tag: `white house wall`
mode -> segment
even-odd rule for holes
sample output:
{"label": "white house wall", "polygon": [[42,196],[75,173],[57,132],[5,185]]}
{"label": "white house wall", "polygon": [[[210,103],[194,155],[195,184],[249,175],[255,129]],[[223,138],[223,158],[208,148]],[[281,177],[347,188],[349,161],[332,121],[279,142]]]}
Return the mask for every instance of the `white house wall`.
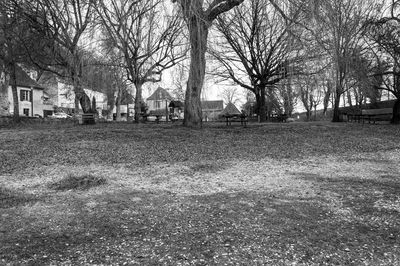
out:
{"label": "white house wall", "polygon": [[[54,102],[56,106],[60,107],[69,108],[73,109],[75,106],[75,94],[73,90],[73,86],[58,82],[58,91],[57,98]],[[83,89],[88,96],[91,102],[94,96],[96,100],[96,105],[97,109],[107,109],[107,99],[105,94],[103,93],[87,89]]]}
{"label": "white house wall", "polygon": [[[165,100],[157,100],[159,101],[153,100],[148,100],[147,99],[146,104],[148,108],[148,111],[155,110],[164,110],[169,107],[168,106],[170,102],[171,101]],[[157,101],[158,103],[159,106],[157,106]]]}
{"label": "white house wall", "polygon": [[[52,111],[53,109],[52,105],[47,105],[43,104],[43,90],[41,89],[22,87],[17,86],[17,92],[19,103],[19,114],[20,116],[24,116],[23,110],[28,108],[29,112],[28,116],[32,116],[37,115],[44,116],[44,110],[47,110]],[[21,90],[25,90],[31,92],[32,90],[32,102],[30,101],[21,101],[20,98],[20,92]],[[11,85],[8,88],[8,97],[10,114],[12,115],[14,113],[13,102],[14,104]],[[32,108],[33,106],[33,110],[32,112]]]}
{"label": "white house wall", "polygon": [[107,99],[105,94],[100,92],[95,91],[87,89],[84,89],[85,92],[88,96],[91,102],[94,96],[96,100],[96,107],[99,108],[103,109],[107,109]]}

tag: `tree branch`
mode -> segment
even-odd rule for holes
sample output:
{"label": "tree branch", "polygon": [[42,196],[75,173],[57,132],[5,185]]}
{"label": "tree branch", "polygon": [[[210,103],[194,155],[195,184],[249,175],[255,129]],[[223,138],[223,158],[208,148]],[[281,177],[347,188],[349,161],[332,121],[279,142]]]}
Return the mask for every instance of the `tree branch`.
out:
{"label": "tree branch", "polygon": [[205,12],[207,20],[211,22],[214,20],[221,14],[228,11],[236,6],[240,5],[244,0],[214,0]]}

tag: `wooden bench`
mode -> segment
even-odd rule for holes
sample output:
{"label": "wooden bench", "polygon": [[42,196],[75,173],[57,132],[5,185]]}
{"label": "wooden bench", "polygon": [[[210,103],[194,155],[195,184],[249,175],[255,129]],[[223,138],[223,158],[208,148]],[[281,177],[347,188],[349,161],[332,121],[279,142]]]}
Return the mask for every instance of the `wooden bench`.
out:
{"label": "wooden bench", "polygon": [[374,124],[378,119],[383,121],[387,121],[391,120],[392,112],[393,114],[393,109],[391,108],[383,108],[381,109],[365,109],[361,110],[361,114],[358,118],[358,121],[362,120],[363,124],[365,120],[368,120],[368,123],[371,123],[372,120]]}
{"label": "wooden bench", "polygon": [[232,122],[240,122],[242,126],[246,127],[247,125],[248,120],[246,115],[225,115],[226,123],[227,126],[230,126]]}
{"label": "wooden bench", "polygon": [[85,113],[81,114],[81,119],[79,120],[80,124],[93,124],[97,123],[95,121],[95,114],[93,113]]}

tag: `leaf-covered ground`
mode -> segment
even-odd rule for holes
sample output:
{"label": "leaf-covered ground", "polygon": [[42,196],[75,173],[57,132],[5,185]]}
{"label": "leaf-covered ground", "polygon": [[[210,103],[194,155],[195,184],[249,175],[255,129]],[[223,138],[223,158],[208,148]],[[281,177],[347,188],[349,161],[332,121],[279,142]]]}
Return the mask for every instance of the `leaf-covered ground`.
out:
{"label": "leaf-covered ground", "polygon": [[274,265],[400,265],[400,127],[383,124],[375,125],[351,123],[328,123],[253,124],[245,128],[238,126],[228,127],[216,124],[207,125],[201,130],[185,128],[175,124],[145,125],[110,123],[91,126],[63,125],[31,125],[0,129],[0,264],[55,265]]}

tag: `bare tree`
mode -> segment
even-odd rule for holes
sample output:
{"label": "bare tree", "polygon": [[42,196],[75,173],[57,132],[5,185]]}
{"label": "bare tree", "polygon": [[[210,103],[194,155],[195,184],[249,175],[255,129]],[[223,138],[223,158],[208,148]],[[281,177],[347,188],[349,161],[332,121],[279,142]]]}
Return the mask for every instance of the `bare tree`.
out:
{"label": "bare tree", "polygon": [[[15,34],[17,30],[18,21],[17,14],[10,4],[7,4],[3,2],[0,5],[0,73],[1,77],[0,84],[1,82],[0,92],[1,102],[3,103],[2,107],[8,108],[8,88],[10,80],[10,75],[14,80],[14,84],[12,87],[13,100],[14,106],[14,119],[17,120],[19,119],[19,113],[18,96],[17,89],[15,81],[16,56],[16,52],[14,46],[17,42]],[[3,113],[9,113],[8,109]]]}
{"label": "bare tree", "polygon": [[95,0],[84,0],[80,1],[72,0],[37,0],[37,1],[25,3],[25,14],[35,31],[41,38],[47,40],[44,50],[48,57],[44,58],[37,56],[31,58],[38,68],[54,73],[72,83],[75,96],[75,113],[79,113],[79,105],[81,106],[84,113],[92,112],[91,107],[90,100],[83,89],[81,80],[83,74],[82,70],[84,66],[86,53],[85,49],[85,41],[87,41],[88,31],[93,21],[93,13],[95,4]]}
{"label": "bare tree", "polygon": [[[217,28],[221,35],[212,52],[213,55],[222,66],[219,71],[217,69],[217,75],[233,80],[235,83],[251,91],[255,94],[260,117],[260,121],[265,121],[266,117],[267,105],[266,98],[270,97],[269,103],[273,102],[274,89],[278,88],[275,85],[290,75],[295,61],[293,52],[295,45],[294,38],[291,31],[293,23],[286,21],[267,1],[259,0],[253,0],[245,3],[235,8],[233,12],[222,16],[218,19]],[[296,17],[297,13],[293,12],[292,16]],[[271,106],[268,106],[268,111],[271,112]]]}
{"label": "bare tree", "polygon": [[38,39],[29,29],[29,24],[24,20],[23,13],[24,10],[21,7],[21,1],[17,0],[13,0],[11,1],[4,1],[0,2],[0,98],[1,106],[0,114],[9,114],[8,89],[10,84],[12,88],[13,108],[13,116],[15,121],[19,121],[19,101],[17,87],[16,72],[19,64],[29,64],[29,57],[27,53],[27,49],[31,50],[32,53],[37,52],[39,48],[36,44]]}
{"label": "bare tree", "polygon": [[323,93],[321,90],[319,82],[318,77],[314,75],[315,76],[302,76],[302,77],[298,79],[298,85],[300,89],[300,98],[303,105],[306,110],[306,114],[307,120],[311,119],[312,112],[314,109],[314,119],[316,119],[316,110],[317,106],[321,103]]}
{"label": "bare tree", "polygon": [[112,0],[110,1],[100,0],[97,8],[97,12],[101,20],[101,26],[106,36],[106,41],[110,43],[110,48],[118,50],[122,56],[123,67],[127,70],[128,79],[134,84],[136,90],[135,103],[135,121],[138,122],[141,108],[142,98],[142,86],[147,82],[157,82],[161,81],[163,71],[172,67],[186,57],[186,47],[183,39],[181,35],[182,31],[182,23],[179,17],[173,14],[168,15],[163,6],[161,0],[148,1],[140,0],[133,1],[129,0]]}
{"label": "bare tree", "polygon": [[110,119],[113,114],[114,107],[116,107],[116,120],[119,121],[121,120],[121,106],[122,102],[126,102],[125,96],[129,94],[125,92],[127,92],[129,83],[125,74],[125,69],[119,66],[118,67],[118,62],[112,61],[118,59],[118,57],[97,58],[93,56],[92,62],[84,68],[85,75],[83,77],[83,82],[85,86],[93,90],[101,91],[106,94],[107,98],[107,103],[108,107],[107,114]]}
{"label": "bare tree", "polygon": [[200,98],[205,76],[206,62],[205,56],[207,49],[207,41],[210,28],[214,20],[221,14],[228,11],[234,7],[242,3],[245,0],[215,0],[210,2],[204,3],[204,0],[173,0],[171,1],[179,3],[189,31],[190,51],[190,65],[189,76],[187,84],[185,98],[184,125],[189,126],[202,126],[202,115]]}
{"label": "bare tree", "polygon": [[362,37],[364,22],[378,14],[382,4],[372,0],[344,0],[340,1],[332,0],[325,0],[319,1],[309,0],[299,1],[289,0],[290,4],[297,6],[302,9],[304,15],[301,20],[296,21],[291,18],[281,5],[274,0],[269,0],[282,15],[288,20],[302,26],[324,50],[327,54],[332,63],[334,76],[334,112],[332,121],[336,122],[340,121],[339,116],[339,108],[340,98],[346,90],[346,79],[349,73],[349,60],[351,60],[353,49],[360,46],[363,42]]}
{"label": "bare tree", "polygon": [[278,95],[277,94],[277,98],[280,102],[280,106],[284,107],[283,108],[283,113],[287,114],[289,117],[292,116],[294,110],[297,103],[299,97],[299,93],[297,87],[296,89],[295,83],[294,85],[291,78],[284,80],[277,85],[279,87],[276,91]]}
{"label": "bare tree", "polygon": [[221,96],[223,100],[226,105],[229,103],[231,103],[236,104],[239,100],[238,95],[239,97],[239,91],[237,87],[225,87],[221,93],[220,94],[220,98]]}
{"label": "bare tree", "polygon": [[184,102],[185,96],[185,86],[187,82],[187,66],[183,63],[185,62],[180,62],[182,63],[176,65],[174,70],[172,73],[172,85],[173,87],[170,92],[171,92],[172,96],[177,100]]}
{"label": "bare tree", "polygon": [[393,107],[393,113],[391,122],[395,124],[400,124],[400,49],[399,51],[400,42],[398,37],[400,33],[399,27],[400,23],[400,1],[391,0],[387,16],[379,19],[371,20],[367,25],[368,30],[367,35],[372,42],[377,45],[377,50],[374,46],[372,49],[375,53],[379,68],[373,75],[375,77],[380,77],[380,81],[382,82],[382,85],[376,89],[387,90],[397,98]]}
{"label": "bare tree", "polygon": [[381,87],[383,83],[383,77],[379,75],[374,75],[377,73],[381,73],[383,65],[378,62],[381,60],[374,60],[374,54],[370,51],[366,50],[362,49],[355,49],[351,58],[349,62],[349,73],[346,79],[347,93],[347,101],[351,107],[352,105],[352,94],[354,94],[355,102],[355,106],[360,107],[368,98],[373,105],[380,101],[382,93]]}
{"label": "bare tree", "polygon": [[326,77],[322,80],[324,80],[324,83],[322,88],[323,90],[323,101],[322,99],[323,107],[323,115],[326,116],[327,114],[328,107],[331,102],[331,96],[333,92],[333,83],[330,77]]}

